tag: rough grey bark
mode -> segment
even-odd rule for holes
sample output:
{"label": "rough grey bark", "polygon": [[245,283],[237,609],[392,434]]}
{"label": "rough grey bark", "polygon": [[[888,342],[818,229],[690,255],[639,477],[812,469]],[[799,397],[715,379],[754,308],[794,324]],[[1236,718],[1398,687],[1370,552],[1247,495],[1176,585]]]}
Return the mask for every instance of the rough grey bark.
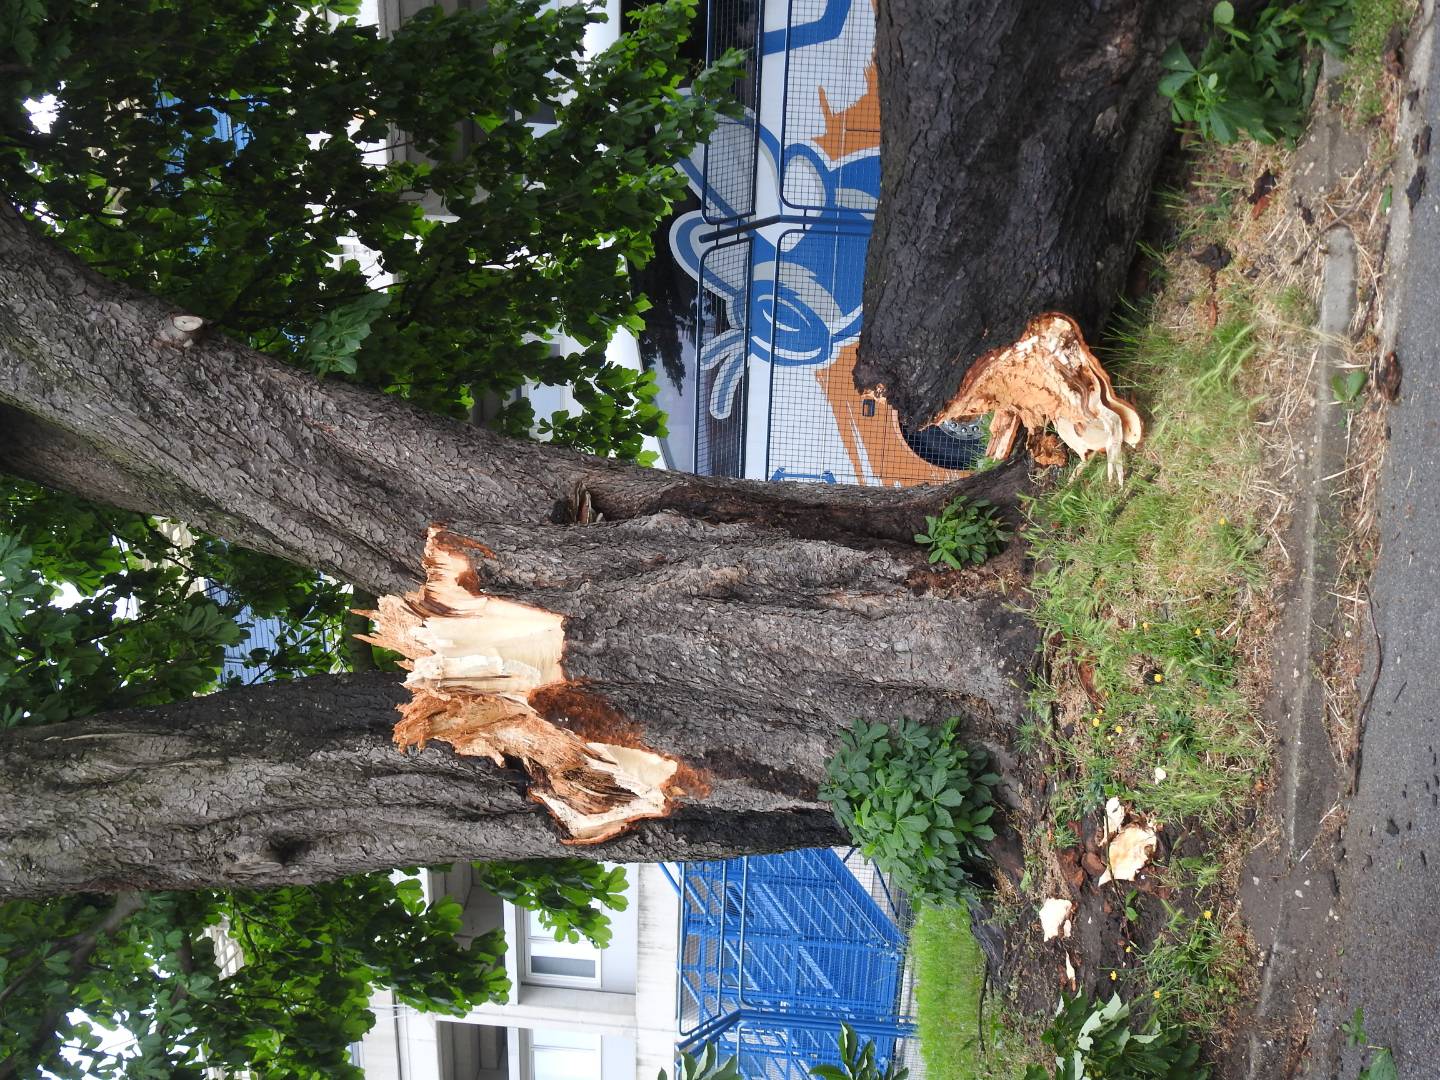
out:
{"label": "rough grey bark", "polygon": [[[64,892],[291,884],[330,879],[351,873],[447,860],[558,856],[576,851],[560,844],[546,814],[521,793],[523,776],[435,745],[420,753],[399,754],[390,746],[391,707],[405,695],[393,677],[370,675],[322,678],[256,687],[173,706],[96,717],[84,722],[10,732],[0,743],[6,797],[0,801],[0,897],[39,896]],[[690,806],[655,830],[640,829],[607,847],[606,857],[634,861],[721,857],[741,852],[840,842],[832,815],[814,806],[782,814]]]}
{"label": "rough grey bark", "polygon": [[864,301],[866,314],[856,370],[857,385],[884,385],[886,399],[909,420],[924,422],[954,395],[971,363],[989,350],[1014,343],[1032,317],[1054,309],[1074,317],[1092,342],[1121,292],[1158,164],[1172,135],[1167,102],[1156,93],[1162,53],[1176,39],[1194,45],[1208,26],[1214,0],[1047,0],[957,4],[947,0],[886,0],[877,7],[876,50],[881,116],[881,197],[867,261]]}
{"label": "rough grey bark", "polygon": [[[948,488],[907,492],[751,483],[655,472],[496,436],[335,381],[321,382],[217,337],[178,350],[155,338],[154,328],[175,314],[159,301],[109,283],[56,251],[12,215],[0,211],[0,467],[111,504],[182,518],[226,538],[319,567],[381,593],[415,585],[427,526],[438,520],[489,549],[477,572],[482,589],[565,615],[565,673],[618,712],[647,744],[702,774],[707,791],[674,816],[592,852],[608,858],[692,858],[834,839],[815,793],[840,729],[857,718],[967,716],[973,736],[1001,746],[1018,713],[1035,633],[1014,607],[1023,570],[1018,549],[966,575],[934,575],[909,539],[925,514],[961,490],[1011,507],[1020,472],[1000,470]],[[205,882],[206,873],[291,882],[365,869],[492,855],[554,854],[555,832],[495,767],[428,750],[417,766],[384,744],[396,693],[387,683],[322,681],[197,700],[137,722],[170,726],[158,737],[119,715],[0,739],[0,757],[15,765],[36,754],[53,765],[28,772],[24,792],[0,778],[0,800],[15,813],[9,888],[35,891]],[[122,869],[103,862],[128,832],[184,823],[152,838]],[[82,790],[97,800],[85,843],[74,843],[63,816]],[[255,738],[279,758],[280,780],[242,753]],[[328,742],[335,723],[370,723],[361,742]],[[125,775],[110,802],[95,777]],[[301,767],[287,749],[299,732],[307,748]],[[277,817],[265,805],[277,793],[291,800]],[[187,726],[208,734],[173,743]]]}

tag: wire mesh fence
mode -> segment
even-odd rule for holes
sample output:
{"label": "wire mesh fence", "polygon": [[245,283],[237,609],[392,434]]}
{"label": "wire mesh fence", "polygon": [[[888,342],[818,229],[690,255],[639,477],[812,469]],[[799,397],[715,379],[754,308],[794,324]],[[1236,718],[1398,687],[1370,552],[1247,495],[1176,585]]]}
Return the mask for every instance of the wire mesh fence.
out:
{"label": "wire mesh fence", "polygon": [[[822,48],[795,48],[787,53],[784,86],[782,200],[790,207],[803,210],[875,210],[875,193],[866,189],[871,185],[846,183],[834,167],[859,151],[878,148],[880,132],[879,100],[875,85],[873,11],[863,0],[846,4],[830,0],[790,0],[789,29],[793,41],[807,41],[840,12],[854,14]],[[878,153],[872,166],[878,169]]]}
{"label": "wire mesh fence", "polygon": [[707,249],[701,260],[696,305],[698,376],[696,400],[695,472],[704,475],[743,477],[749,372],[749,317],[751,286],[751,238],[746,237]]}
{"label": "wire mesh fence", "polygon": [[704,181],[703,215],[707,222],[728,222],[754,213],[759,140],[758,117],[761,63],[759,48],[764,0],[712,0],[708,7],[707,62],[713,62],[728,51],[738,51],[745,59],[742,74],[729,86],[729,97],[743,107],[743,113],[718,126],[705,145],[702,165]]}

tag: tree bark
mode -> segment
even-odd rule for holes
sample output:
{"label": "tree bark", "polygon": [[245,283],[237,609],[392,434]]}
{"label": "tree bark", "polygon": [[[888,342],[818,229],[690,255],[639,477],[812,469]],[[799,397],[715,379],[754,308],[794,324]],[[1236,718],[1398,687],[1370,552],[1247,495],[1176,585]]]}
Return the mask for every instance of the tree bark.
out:
{"label": "tree bark", "polygon": [[[65,892],[297,884],[379,869],[463,859],[550,857],[568,854],[543,811],[522,794],[523,775],[433,745],[420,753],[400,754],[390,744],[393,708],[406,694],[393,676],[327,677],[247,688],[164,708],[98,716],[82,722],[9,732],[0,744],[7,797],[0,801],[0,897],[44,896]],[[690,805],[655,829],[638,829],[606,848],[606,857],[629,861],[707,858],[841,841],[829,811],[799,801],[788,812]]]}
{"label": "tree bark", "polygon": [[776,485],[647,469],[470,427],[338,380],[322,381],[216,335],[175,348],[161,334],[177,314],[168,303],[103,278],[52,244],[0,203],[0,408],[6,436],[0,447],[0,469],[113,505],[176,517],[250,547],[319,568],[379,594],[415,583],[427,526],[434,521],[488,522],[499,539],[546,548],[580,517],[579,508],[610,521],[648,517],[667,511],[715,524],[754,523],[801,538],[835,539],[863,545],[909,540],[924,519],[960,492],[1010,506],[1022,476],[1012,471],[941,487],[887,491],[828,485]]}
{"label": "tree bark", "polygon": [[971,364],[983,354],[1017,341],[1031,318],[1051,310],[1068,314],[1094,342],[1123,287],[1147,205],[1153,176],[1172,134],[1167,101],[1157,94],[1161,55],[1177,39],[1192,47],[1208,27],[1214,0],[1048,0],[957,4],[941,0],[886,0],[877,7],[876,48],[881,116],[882,195],[868,252],[864,295],[865,319],[856,370],[857,386],[883,386],[885,398],[908,420],[924,424],[954,396]]}
{"label": "tree bark", "polygon": [[[381,594],[415,586],[428,525],[438,520],[482,546],[473,568],[478,589],[564,616],[564,674],[647,746],[678,761],[696,778],[677,812],[588,852],[607,858],[696,858],[836,840],[817,790],[840,730],[857,718],[966,716],[971,737],[1001,749],[1020,710],[1035,632],[1018,610],[1024,563],[1017,548],[965,574],[933,574],[909,538],[938,507],[958,493],[986,496],[1012,513],[1020,469],[998,470],[946,488],[898,492],[721,480],[647,470],[496,436],[337,381],[319,381],[215,336],[175,348],[154,333],[175,311],[97,276],[55,249],[12,214],[0,212],[0,467],[104,502],[181,518],[229,539],[318,567]],[[553,824],[517,791],[518,775],[435,748],[411,759],[387,744],[399,692],[391,682],[318,680],[225,694],[133,716],[117,715],[0,737],[0,893],[298,882],[370,869],[471,858],[552,855],[562,850]]]}

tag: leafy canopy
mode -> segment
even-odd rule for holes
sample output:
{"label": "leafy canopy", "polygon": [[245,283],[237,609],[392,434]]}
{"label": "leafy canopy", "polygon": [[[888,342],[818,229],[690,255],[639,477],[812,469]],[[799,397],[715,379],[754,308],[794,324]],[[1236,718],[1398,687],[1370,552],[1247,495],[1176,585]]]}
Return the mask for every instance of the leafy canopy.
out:
{"label": "leafy canopy", "polygon": [[[351,18],[357,3],[307,0],[0,0],[0,88],[0,189],[95,267],[212,321],[214,329],[318,372],[356,379],[458,417],[485,394],[507,394],[527,380],[575,386],[577,396],[615,411],[604,423],[552,423],[554,438],[602,453],[639,454],[641,436],[662,429],[649,378],[607,363],[604,345],[619,326],[637,327],[646,302],[633,291],[628,272],[651,258],[654,227],[685,187],[673,165],[714,127],[713,90],[735,76],[730,60],[698,75],[681,58],[696,0],[672,0],[636,11],[628,33],[592,59],[583,59],[584,32],[606,15],[591,2],[549,7],[544,0],[501,0],[448,14],[427,7],[389,38]],[[53,95],[56,115],[48,133],[35,130],[25,102]],[[354,249],[358,240],[392,282],[376,297]],[[529,411],[517,403],[503,417],[516,433],[529,431]],[[582,351],[561,356],[551,344],[556,333],[573,337]]]}
{"label": "leafy canopy", "polygon": [[[713,127],[709,90],[734,76],[728,65],[697,75],[680,57],[695,0],[673,0],[638,12],[619,42],[587,61],[579,53],[586,28],[603,17],[594,5],[499,0],[451,14],[428,9],[387,39],[353,19],[357,4],[287,0],[0,0],[0,193],[102,273],[165,298],[231,336],[323,377],[352,379],[456,417],[487,395],[505,396],[528,380],[571,385],[586,413],[541,420],[540,433],[584,449],[633,458],[662,424],[650,378],[607,363],[604,344],[645,309],[628,273],[651,257],[651,233],[684,186],[672,165]],[[306,888],[76,896],[0,905],[0,1075],[202,1077],[205,1068],[252,1069],[272,1077],[358,1076],[345,1049],[374,1021],[365,1001],[375,986],[416,1007],[453,1015],[506,994],[498,933],[464,942],[454,900],[425,904],[415,876],[372,875]],[[277,645],[250,658],[256,673],[283,678],[336,668],[327,644],[349,599],[344,588],[304,570],[133,514],[93,507],[15,481],[0,496],[0,726],[62,722],[112,707],[163,704],[220,686],[220,653],[239,639],[236,617],[283,616],[288,629]],[[578,859],[486,867],[476,876],[521,906],[541,906],[557,935],[604,942],[609,926],[595,905],[622,908],[623,874]],[[239,971],[222,979],[212,933],[223,925],[244,956]],[[498,421],[515,434],[531,431],[529,407],[512,402]],[[47,132],[33,124],[27,103],[50,97],[56,114]],[[554,343],[562,333],[582,346],[566,356]],[[373,258],[384,277],[372,282],[360,259]]]}

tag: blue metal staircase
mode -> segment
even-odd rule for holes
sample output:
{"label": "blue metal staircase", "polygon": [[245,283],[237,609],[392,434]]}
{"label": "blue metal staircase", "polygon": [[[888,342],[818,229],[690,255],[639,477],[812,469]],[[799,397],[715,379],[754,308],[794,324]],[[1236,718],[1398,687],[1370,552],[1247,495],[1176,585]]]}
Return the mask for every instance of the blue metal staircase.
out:
{"label": "blue metal staircase", "polygon": [[843,1020],[877,1044],[877,1057],[884,1062],[904,1050],[904,1040],[914,1033],[905,992],[906,938],[900,927],[906,909],[892,900],[880,875],[866,870],[875,886],[868,890],[835,852],[824,849],[686,865],[682,870],[679,982],[682,1051],[718,1042],[722,1056],[739,1055],[741,1073],[750,1080],[806,1080],[810,1066],[837,1060],[835,1037]]}

